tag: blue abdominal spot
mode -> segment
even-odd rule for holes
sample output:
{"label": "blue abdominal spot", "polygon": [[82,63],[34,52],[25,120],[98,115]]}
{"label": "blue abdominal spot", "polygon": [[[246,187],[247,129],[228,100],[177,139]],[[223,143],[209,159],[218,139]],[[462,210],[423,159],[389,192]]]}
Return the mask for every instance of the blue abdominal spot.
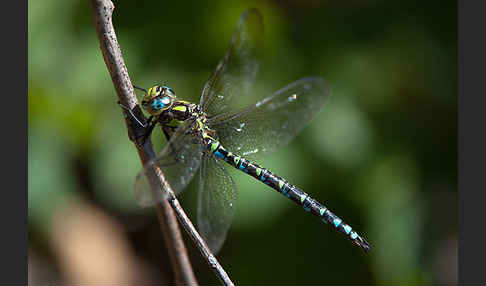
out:
{"label": "blue abdominal spot", "polygon": [[245,166],[241,165],[240,164],[239,169],[246,173],[248,173],[248,171]]}
{"label": "blue abdominal spot", "polygon": [[343,227],[346,234],[350,234],[352,228],[348,225],[346,225]]}
{"label": "blue abdominal spot", "polygon": [[336,228],[341,224],[342,220],[338,218],[335,218],[333,222]]}

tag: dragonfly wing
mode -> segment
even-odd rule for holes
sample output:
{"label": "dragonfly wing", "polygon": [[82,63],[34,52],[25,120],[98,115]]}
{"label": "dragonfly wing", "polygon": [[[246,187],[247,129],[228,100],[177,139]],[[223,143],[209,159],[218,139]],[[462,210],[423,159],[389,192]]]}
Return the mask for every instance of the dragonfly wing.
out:
{"label": "dragonfly wing", "polygon": [[254,154],[268,151],[272,151],[289,143],[294,136],[313,119],[322,108],[331,92],[327,82],[318,76],[314,78],[304,78],[288,85],[266,98],[236,113],[230,114],[225,114],[212,118],[208,122],[209,126],[216,131],[220,141],[225,148],[241,155],[250,157]]}
{"label": "dragonfly wing", "polygon": [[153,167],[158,167],[166,181],[173,191],[177,194],[183,190],[192,179],[198,168],[201,160],[202,147],[199,141],[193,134],[193,127],[194,121],[189,120],[177,129],[158,156],[153,160],[147,163],[139,174],[137,175],[135,185],[135,194],[138,204],[144,207],[151,206],[167,197],[166,188],[165,184],[160,182],[155,182],[160,187],[156,193],[152,192],[147,174]]}
{"label": "dragonfly wing", "polygon": [[236,190],[236,186],[232,178],[228,173],[224,166],[219,163],[215,158],[207,156],[203,159],[200,172],[200,180],[198,200],[198,228],[200,233],[203,237],[212,251],[216,253],[220,250],[225,240],[227,232],[231,224],[235,210],[235,206],[237,195]]}
{"label": "dragonfly wing", "polygon": [[263,46],[263,28],[262,15],[255,9],[249,9],[241,17],[232,37],[231,43],[224,57],[219,63],[213,73],[205,84],[200,101],[200,105],[206,114],[213,116],[224,112],[230,110],[232,106],[237,104],[239,98],[248,94],[249,87],[254,83],[259,67],[259,60]]}

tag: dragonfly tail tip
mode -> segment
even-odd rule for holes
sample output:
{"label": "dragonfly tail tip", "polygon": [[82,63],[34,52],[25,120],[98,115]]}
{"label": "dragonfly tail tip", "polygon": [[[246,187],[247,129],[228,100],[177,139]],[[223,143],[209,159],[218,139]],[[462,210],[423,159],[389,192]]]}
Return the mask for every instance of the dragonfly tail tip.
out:
{"label": "dragonfly tail tip", "polygon": [[363,238],[361,238],[361,240],[359,244],[363,250],[367,253],[370,251],[371,247],[369,243]]}

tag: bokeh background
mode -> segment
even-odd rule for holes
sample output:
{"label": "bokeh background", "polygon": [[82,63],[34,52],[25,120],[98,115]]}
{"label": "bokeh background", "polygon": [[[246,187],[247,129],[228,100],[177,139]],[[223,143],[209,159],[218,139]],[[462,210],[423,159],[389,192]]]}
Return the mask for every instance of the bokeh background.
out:
{"label": "bokeh background", "polygon": [[[232,171],[239,191],[237,212],[225,244],[218,258],[237,285],[455,285],[457,281],[457,19],[456,1],[346,1],[340,4],[329,1],[207,1],[116,1],[114,24],[130,76],[135,84],[146,87],[164,81],[186,100],[198,101],[204,83],[224,53],[241,13],[251,7],[257,7],[264,15],[265,53],[255,90],[268,93],[304,76],[321,75],[329,81],[334,93],[318,117],[288,146],[259,160],[261,164],[299,186],[329,207],[367,238],[374,248],[366,255],[339,234],[280,195],[247,176]],[[132,188],[135,176],[141,167],[135,148],[129,140],[113,86],[101,54],[88,1],[28,1],[28,168],[29,285],[172,285],[173,277],[154,209],[141,209],[135,203]],[[217,280],[190,241],[185,237],[195,272],[201,285],[219,285]],[[197,182],[193,182],[180,198],[187,213],[195,219]],[[154,134],[154,144],[158,149],[165,143],[159,133]]]}

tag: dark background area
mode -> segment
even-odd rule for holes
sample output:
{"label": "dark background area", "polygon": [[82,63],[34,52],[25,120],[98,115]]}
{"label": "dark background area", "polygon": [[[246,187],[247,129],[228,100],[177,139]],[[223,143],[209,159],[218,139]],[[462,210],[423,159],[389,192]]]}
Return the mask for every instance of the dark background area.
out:
{"label": "dark background area", "polygon": [[[367,255],[339,234],[275,192],[245,175],[233,172],[239,193],[237,212],[225,244],[217,257],[237,285],[306,285],[310,284],[411,285],[456,285],[457,278],[457,3],[450,1],[349,1],[343,4],[324,1],[199,1],[195,2],[121,1],[115,5],[114,24],[130,76],[135,84],[146,87],[164,81],[185,100],[198,101],[204,83],[224,53],[241,13],[252,6],[258,8],[264,16],[265,36],[265,53],[255,90],[266,94],[302,77],[320,75],[330,82],[333,94],[319,116],[288,146],[257,161],[301,188],[322,202],[367,238],[374,249]],[[106,277],[120,277],[132,270],[139,285],[164,285],[172,282],[170,266],[154,210],[138,208],[132,190],[135,176],[141,167],[135,149],[129,140],[113,86],[100,52],[88,1],[28,1],[28,91],[29,283],[36,285],[73,279],[94,285]],[[218,285],[217,280],[190,241],[186,240],[197,277],[201,285]],[[198,182],[193,182],[181,197],[182,205],[195,221]],[[164,144],[159,132],[152,138],[158,150]]]}

